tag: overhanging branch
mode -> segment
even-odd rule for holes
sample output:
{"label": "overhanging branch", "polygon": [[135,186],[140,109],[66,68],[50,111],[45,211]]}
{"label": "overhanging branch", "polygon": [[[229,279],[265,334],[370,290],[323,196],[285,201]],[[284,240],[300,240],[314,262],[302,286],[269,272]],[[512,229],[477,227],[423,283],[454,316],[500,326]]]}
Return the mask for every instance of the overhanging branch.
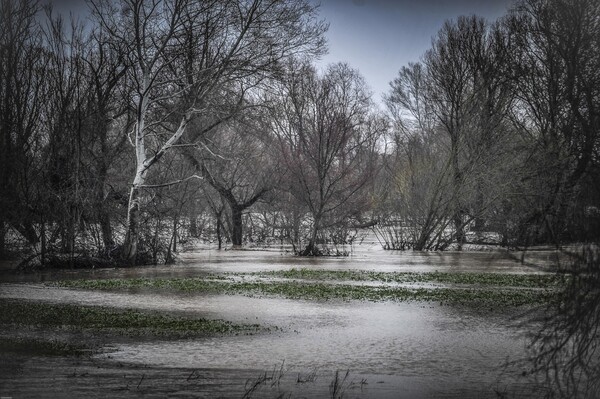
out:
{"label": "overhanging branch", "polygon": [[166,187],[174,185],[179,184],[192,179],[195,178],[202,180],[205,179],[201,176],[197,175],[192,175],[185,178],[170,182],[161,184],[151,185],[141,185],[137,187],[140,188],[159,188]]}

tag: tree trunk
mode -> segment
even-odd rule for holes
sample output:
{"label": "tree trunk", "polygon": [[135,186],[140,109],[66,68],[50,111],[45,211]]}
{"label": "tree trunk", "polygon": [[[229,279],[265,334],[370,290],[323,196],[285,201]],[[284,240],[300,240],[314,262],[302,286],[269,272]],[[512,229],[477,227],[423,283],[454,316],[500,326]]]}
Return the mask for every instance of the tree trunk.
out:
{"label": "tree trunk", "polygon": [[39,238],[36,232],[32,222],[27,220],[19,224],[13,225],[14,228],[27,240],[29,244],[37,250],[39,246]]}
{"label": "tree trunk", "polygon": [[317,256],[322,255],[318,248],[316,243],[319,230],[320,217],[315,217],[315,220],[311,234],[308,244],[303,251],[298,254],[301,256]]}
{"label": "tree trunk", "polygon": [[428,241],[428,237],[426,234],[422,232],[419,236],[419,237],[415,242],[413,245],[413,250],[416,251],[423,251],[425,248],[426,242]]}
{"label": "tree trunk", "polygon": [[113,232],[111,224],[110,214],[106,210],[102,204],[99,216],[99,221],[101,228],[103,242],[104,248],[104,253],[108,256],[113,248],[115,244],[113,236]]}
{"label": "tree trunk", "polygon": [[4,220],[0,221],[0,256],[4,255],[6,250],[6,238],[8,227],[8,222],[7,224]]}
{"label": "tree trunk", "polygon": [[172,246],[173,252],[177,252],[177,248],[178,230],[178,217],[175,217],[173,221],[173,244]]}
{"label": "tree trunk", "polygon": [[46,261],[46,233],[45,222],[42,221],[41,225],[40,226],[40,236],[41,240],[40,253],[40,263],[42,267],[45,265]]}
{"label": "tree trunk", "polygon": [[191,237],[198,238],[199,236],[197,223],[197,219],[196,216],[191,216],[190,219],[189,233]]}
{"label": "tree trunk", "polygon": [[139,195],[138,190],[133,186],[130,191],[130,195],[128,209],[127,227],[125,239],[123,247],[123,260],[129,265],[135,265],[136,263],[139,237],[139,226],[140,216]]}
{"label": "tree trunk", "polygon": [[216,212],[216,231],[218,246],[218,250],[222,249],[222,208],[220,211]]}
{"label": "tree trunk", "polygon": [[293,213],[293,227],[292,225],[293,232],[293,236],[292,240],[294,245],[299,247],[300,241],[300,222],[301,224],[300,216],[298,211],[294,210]]}
{"label": "tree trunk", "polygon": [[453,173],[453,211],[451,216],[455,229],[455,238],[457,242],[459,251],[461,250],[465,240],[464,226],[463,221],[463,210],[461,198],[461,192],[463,189],[463,178],[459,162],[459,151],[457,139],[453,137],[451,150]]}
{"label": "tree trunk", "polygon": [[107,130],[106,126],[102,126],[100,130],[102,134],[102,156],[98,170],[98,187],[96,191],[96,198],[98,210],[98,219],[101,229],[104,251],[103,251],[107,257],[113,249],[115,245],[111,223],[111,216],[107,207],[105,199],[107,196],[106,186],[107,188],[108,172],[107,157],[108,157]]}
{"label": "tree trunk", "polygon": [[234,248],[242,248],[243,235],[242,237],[243,232],[242,209],[241,207],[231,205],[232,221],[232,243]]}
{"label": "tree trunk", "polygon": [[461,251],[466,238],[464,229],[463,216],[462,212],[459,208],[459,210],[455,211],[452,217],[455,229],[455,237],[458,246],[457,250]]}

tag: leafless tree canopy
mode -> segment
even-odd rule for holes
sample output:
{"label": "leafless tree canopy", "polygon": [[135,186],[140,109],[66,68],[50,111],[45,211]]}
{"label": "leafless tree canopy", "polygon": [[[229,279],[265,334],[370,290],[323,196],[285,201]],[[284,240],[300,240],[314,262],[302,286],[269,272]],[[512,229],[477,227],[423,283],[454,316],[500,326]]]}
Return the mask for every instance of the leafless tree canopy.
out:
{"label": "leafless tree canopy", "polygon": [[386,111],[378,110],[359,71],[341,62],[317,72],[314,60],[325,52],[327,23],[319,18],[319,8],[309,1],[273,0],[90,0],[86,18],[70,18],[32,1],[1,0],[0,29],[0,175],[1,185],[0,242],[2,254],[22,254],[26,265],[76,264],[83,259],[128,264],[169,261],[180,243],[190,238],[227,240],[237,247],[252,241],[290,243],[298,254],[313,255],[339,252],[328,245],[350,243],[357,227],[372,227],[386,249],[457,250],[476,242],[516,248],[543,243],[597,241],[600,234],[599,145],[600,104],[599,5],[593,0],[522,0],[494,24],[474,15],[445,22],[420,60],[401,67],[385,100]]}

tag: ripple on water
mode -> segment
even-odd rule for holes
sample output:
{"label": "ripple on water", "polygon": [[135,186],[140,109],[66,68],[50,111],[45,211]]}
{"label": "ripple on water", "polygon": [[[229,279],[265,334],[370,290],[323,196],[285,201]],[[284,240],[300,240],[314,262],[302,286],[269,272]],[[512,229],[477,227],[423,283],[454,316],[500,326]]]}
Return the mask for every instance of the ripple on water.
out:
{"label": "ripple on water", "polygon": [[[381,380],[394,386],[412,384],[417,393],[429,392],[432,386],[442,387],[437,392],[475,392],[484,388],[486,393],[497,381],[501,365],[507,358],[514,359],[521,357],[526,342],[521,330],[513,326],[510,314],[487,314],[466,308],[417,303],[386,303],[288,300],[275,298],[250,298],[239,296],[145,292],[100,292],[52,288],[29,284],[3,284],[0,288],[0,297],[86,305],[157,310],[246,323],[256,323],[284,328],[267,334],[124,344],[111,357],[116,361],[164,367],[181,367],[215,369],[270,369],[284,361],[287,369],[305,373],[314,369],[328,371],[349,369],[361,375]],[[181,265],[88,271],[58,272],[37,275],[38,280],[73,278],[182,277],[205,275],[214,272],[249,272],[306,267],[332,270],[417,271],[458,271],[537,272],[547,267],[552,257],[551,253],[531,255],[541,267],[524,265],[504,253],[446,253],[386,252],[371,247],[357,250],[352,257],[329,259],[302,259],[272,251],[208,251],[183,254],[185,263]]]}

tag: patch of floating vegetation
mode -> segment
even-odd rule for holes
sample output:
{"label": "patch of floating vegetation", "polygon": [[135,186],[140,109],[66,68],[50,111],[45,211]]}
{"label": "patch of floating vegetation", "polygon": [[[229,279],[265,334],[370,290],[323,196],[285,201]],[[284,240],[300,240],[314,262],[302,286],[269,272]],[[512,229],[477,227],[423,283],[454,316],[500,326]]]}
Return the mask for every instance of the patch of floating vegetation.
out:
{"label": "patch of floating vegetation", "polygon": [[263,277],[274,277],[291,279],[361,281],[376,281],[390,283],[434,283],[485,285],[503,287],[546,288],[563,284],[566,277],[553,274],[509,274],[465,272],[461,273],[435,272],[420,273],[416,272],[386,272],[364,271],[337,271],[306,269],[293,269],[287,270],[250,273],[248,274]]}
{"label": "patch of floating vegetation", "polygon": [[44,327],[51,327],[63,329],[90,329],[130,336],[141,336],[145,335],[154,336],[182,337],[189,336],[224,334],[255,333],[262,328],[258,325],[235,324],[227,321],[198,318],[187,318],[139,311],[130,309],[120,310],[114,308],[56,304],[0,299],[0,325],[10,325]]}
{"label": "patch of floating vegetation", "polygon": [[[554,294],[554,290],[560,283],[561,278],[553,275],[511,275],[476,273],[388,273],[341,271],[316,271],[304,269],[285,271],[226,275],[237,277],[253,276],[258,277],[282,277],[290,280],[267,281],[226,279],[221,276],[206,278],[192,278],[152,279],[148,278],[95,280],[77,280],[51,283],[56,286],[89,289],[112,290],[140,288],[209,294],[220,294],[281,297],[289,299],[322,300],[406,301],[425,301],[455,304],[469,304],[473,306],[517,306],[546,303]],[[346,284],[330,284],[322,280],[381,281],[387,283],[435,282],[474,285],[470,287],[419,288]]]}

